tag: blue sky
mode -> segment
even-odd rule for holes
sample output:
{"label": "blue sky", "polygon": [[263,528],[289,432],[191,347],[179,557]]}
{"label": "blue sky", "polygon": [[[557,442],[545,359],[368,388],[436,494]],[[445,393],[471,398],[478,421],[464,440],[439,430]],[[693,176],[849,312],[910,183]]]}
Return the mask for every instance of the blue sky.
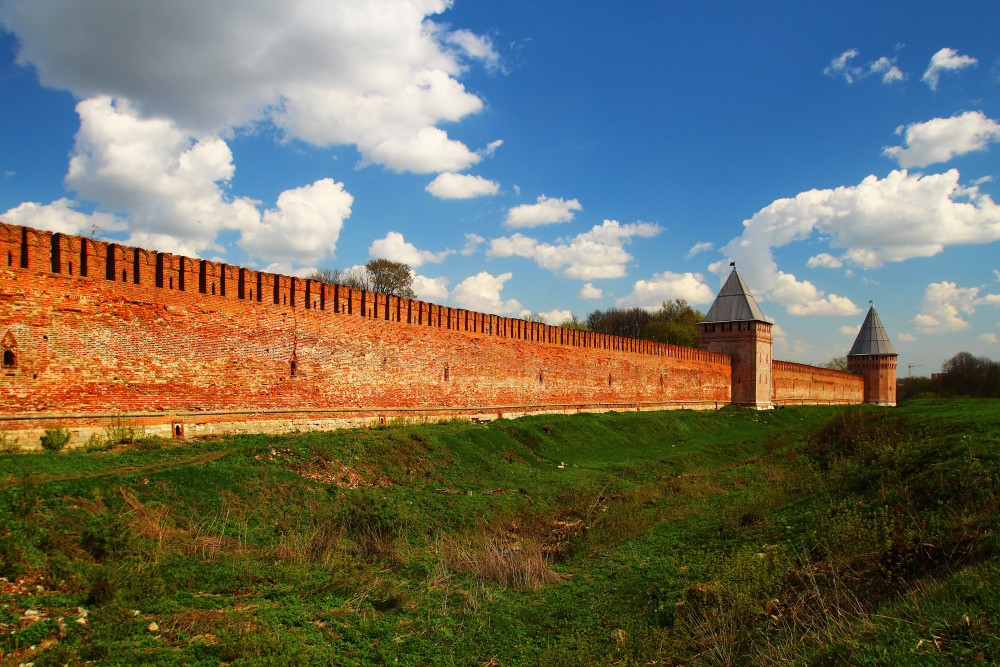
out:
{"label": "blue sky", "polygon": [[776,358],[818,363],[846,353],[872,299],[906,368],[926,375],[960,349],[1000,359],[1000,158],[1000,5],[994,2],[809,3],[545,2],[254,0],[227,3],[0,0],[0,220],[299,275],[321,265],[348,268],[380,255],[412,264],[418,295],[430,301],[501,314],[545,313],[550,322],[616,305],[654,306],[679,297],[706,311],[734,259],[767,315],[776,321]]}

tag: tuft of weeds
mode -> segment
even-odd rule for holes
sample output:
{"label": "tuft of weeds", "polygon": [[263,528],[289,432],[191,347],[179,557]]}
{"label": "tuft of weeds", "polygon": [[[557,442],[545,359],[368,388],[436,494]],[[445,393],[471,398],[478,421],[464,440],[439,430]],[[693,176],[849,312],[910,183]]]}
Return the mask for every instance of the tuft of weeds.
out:
{"label": "tuft of weeds", "polygon": [[53,429],[46,429],[40,439],[40,443],[43,450],[57,452],[61,451],[69,442],[71,435],[68,430],[61,428],[55,428]]}

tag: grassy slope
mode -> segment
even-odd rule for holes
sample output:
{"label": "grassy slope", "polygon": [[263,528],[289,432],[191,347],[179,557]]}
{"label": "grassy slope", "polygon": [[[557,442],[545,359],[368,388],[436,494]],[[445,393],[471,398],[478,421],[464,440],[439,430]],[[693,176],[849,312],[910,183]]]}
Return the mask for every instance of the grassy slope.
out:
{"label": "grassy slope", "polygon": [[[481,426],[464,423],[283,437],[244,436],[172,447],[151,441],[110,452],[0,455],[0,574],[10,582],[0,594],[0,663],[59,664],[89,660],[110,664],[553,664],[951,664],[957,661],[1000,661],[997,543],[1000,419],[996,401],[915,402],[898,409],[793,408],[765,413],[738,410],[536,417]],[[36,654],[29,647],[54,638],[60,642]]]}

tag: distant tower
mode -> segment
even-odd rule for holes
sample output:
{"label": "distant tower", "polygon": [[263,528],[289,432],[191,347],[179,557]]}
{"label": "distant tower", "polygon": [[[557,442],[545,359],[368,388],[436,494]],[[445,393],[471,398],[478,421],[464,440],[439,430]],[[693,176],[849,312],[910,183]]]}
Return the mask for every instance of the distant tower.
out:
{"label": "distant tower", "polygon": [[879,405],[896,406],[896,388],[897,356],[874,306],[869,310],[859,333],[847,357],[848,370],[861,374],[864,379],[865,402]]}
{"label": "distant tower", "polygon": [[734,268],[708,312],[704,321],[698,325],[699,347],[731,355],[733,361],[731,399],[734,404],[761,409],[771,408],[773,387],[772,376],[772,323],[766,320],[742,278]]}

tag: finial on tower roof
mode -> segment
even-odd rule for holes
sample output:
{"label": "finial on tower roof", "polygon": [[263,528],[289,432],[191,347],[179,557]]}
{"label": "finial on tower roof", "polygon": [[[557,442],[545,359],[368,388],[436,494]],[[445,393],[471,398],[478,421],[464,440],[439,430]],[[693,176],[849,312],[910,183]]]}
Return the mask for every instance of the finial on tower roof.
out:
{"label": "finial on tower roof", "polygon": [[735,268],[735,261],[731,261],[730,264],[730,266]]}

